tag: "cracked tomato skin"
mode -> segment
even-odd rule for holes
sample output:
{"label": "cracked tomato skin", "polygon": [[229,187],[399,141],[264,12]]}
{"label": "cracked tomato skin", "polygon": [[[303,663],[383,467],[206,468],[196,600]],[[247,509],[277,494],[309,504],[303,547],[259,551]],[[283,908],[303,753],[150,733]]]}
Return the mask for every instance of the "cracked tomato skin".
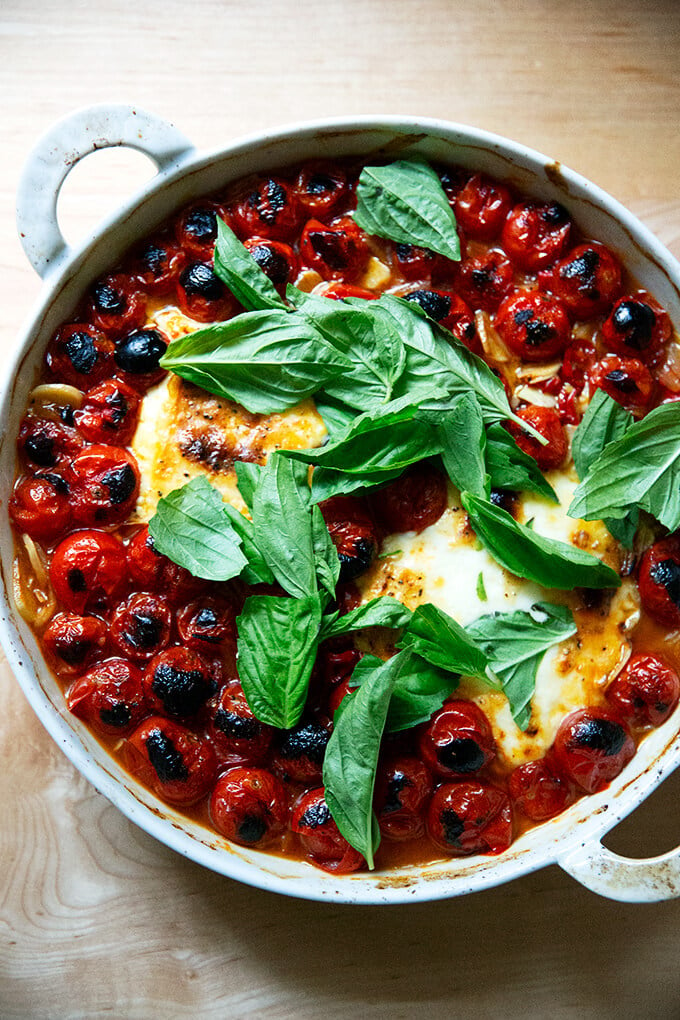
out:
{"label": "cracked tomato skin", "polygon": [[280,178],[271,176],[263,178],[256,182],[236,205],[233,211],[233,228],[241,239],[256,236],[287,242],[294,237],[299,227],[301,216],[300,205],[294,190],[289,183]]}
{"label": "cracked tomato skin", "polygon": [[535,405],[530,405],[515,411],[517,416],[531,425],[549,441],[544,447],[539,441],[515,422],[508,422],[506,427],[522,451],[534,458],[542,472],[559,467],[564,461],[568,451],[568,441],[558,413],[554,409]]}
{"label": "cracked tomato skin", "polygon": [[21,425],[18,440],[18,450],[34,468],[61,468],[65,462],[69,463],[84,448],[84,441],[75,429],[66,425],[46,419],[25,417]]}
{"label": "cracked tomato skin", "polygon": [[349,844],[347,840],[341,835],[326,803],[323,786],[301,795],[293,809],[290,824],[291,831],[298,835],[301,844],[308,857],[320,868],[333,874],[345,874],[355,871],[365,865],[364,857]]}
{"label": "cracked tomato skin", "polygon": [[143,783],[168,803],[179,806],[187,806],[195,803],[208,793],[212,787],[217,764],[213,749],[207,740],[196,735],[178,723],[155,715],[144,721],[129,738],[124,748],[124,754],[128,770]]}
{"label": "cracked tomato skin", "polygon": [[285,785],[268,770],[249,766],[238,766],[228,770],[218,780],[213,790],[210,801],[210,817],[217,830],[228,839],[241,845],[262,847],[270,843],[284,832],[288,817],[288,800]]}
{"label": "cracked tomato skin", "polygon": [[74,422],[80,433],[88,443],[127,446],[131,441],[136,429],[140,396],[126,383],[114,377],[103,382],[88,391],[85,395],[81,407],[74,412]]}
{"label": "cracked tomato skin", "polygon": [[146,300],[134,276],[119,273],[108,275],[95,283],[90,291],[89,311],[94,326],[112,339],[125,332],[141,327],[146,317]]}
{"label": "cracked tomato skin", "polygon": [[483,711],[473,702],[460,699],[454,699],[447,702],[432,718],[420,738],[419,746],[422,759],[434,774],[443,778],[461,777],[476,773],[489,764],[495,756],[496,746],[491,727]]}
{"label": "cracked tomato skin", "polygon": [[568,346],[571,336],[571,325],[566,311],[560,301],[536,291],[519,290],[513,293],[502,302],[496,315],[495,326],[505,344],[524,361],[533,363],[549,361],[561,355]]}
{"label": "cracked tomato skin", "polygon": [[177,257],[179,250],[171,237],[165,234],[154,237],[142,243],[134,253],[132,267],[137,281],[148,293],[159,296],[164,296],[173,292],[176,281],[178,269]]}
{"label": "cracked tomato skin", "polygon": [[92,667],[80,678],[74,681],[67,692],[67,703],[70,711],[87,723],[99,734],[125,736],[132,732],[148,712],[142,689],[140,670],[124,658],[111,658]]}
{"label": "cracked tomato skin", "polygon": [[103,620],[94,616],[83,616],[69,612],[61,612],[52,618],[43,636],[44,645],[50,659],[57,665],[61,673],[74,673],[88,667],[97,659],[101,657],[107,644],[108,628]]}
{"label": "cracked tomato skin", "polygon": [[300,241],[300,255],[303,265],[316,270],[326,281],[337,280],[343,282],[351,282],[356,280],[364,270],[370,253],[366,241],[366,237],[352,217],[344,216],[327,225],[315,219],[308,221],[303,230]]}
{"label": "cracked tomato skin", "polygon": [[640,596],[643,608],[656,622],[674,629],[680,627],[680,536],[672,535],[667,538],[658,541],[645,551],[640,564],[638,582]]}
{"label": "cracked tomato skin", "polygon": [[617,715],[630,725],[659,727],[668,719],[676,707],[680,696],[680,679],[676,671],[660,656],[648,654],[637,654],[632,656],[621,671],[608,686],[606,693],[607,700]]}
{"label": "cracked tomato skin", "polygon": [[513,832],[510,800],[505,792],[491,784],[475,780],[442,784],[434,793],[427,812],[426,825],[427,833],[434,844],[448,855],[461,856],[476,854],[498,854],[510,847]]}
{"label": "cracked tomato skin", "polygon": [[333,214],[349,195],[350,189],[347,175],[343,169],[329,162],[319,160],[306,163],[300,171],[295,183],[295,194],[298,202],[308,215],[322,220]]}
{"label": "cracked tomato skin", "polygon": [[49,568],[50,579],[56,596],[62,606],[74,613],[95,612],[99,609],[108,610],[120,597],[129,583],[125,566],[125,549],[121,541],[109,533],[93,530],[83,530],[74,533],[62,541],[55,550]]}
{"label": "cracked tomato skin", "polygon": [[591,709],[578,709],[566,717],[560,725],[553,747],[554,759],[561,773],[588,795],[603,789],[617,776],[634,756],[635,746],[633,739],[618,715],[606,709],[595,708]]}
{"label": "cracked tomato skin", "polygon": [[115,608],[111,621],[110,632],[112,642],[120,653],[136,663],[144,664],[166,647],[169,642],[171,633],[172,615],[164,599],[149,593],[133,593]]}

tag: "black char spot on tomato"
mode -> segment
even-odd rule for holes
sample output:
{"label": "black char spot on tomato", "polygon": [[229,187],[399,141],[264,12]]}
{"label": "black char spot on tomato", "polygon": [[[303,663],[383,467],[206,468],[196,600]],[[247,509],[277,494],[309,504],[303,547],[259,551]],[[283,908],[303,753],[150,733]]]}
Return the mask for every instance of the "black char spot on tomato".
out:
{"label": "black char spot on tomato", "polygon": [[30,460],[42,467],[53,467],[57,462],[57,456],[54,449],[55,443],[53,438],[43,433],[35,433],[27,438],[24,444],[25,451]]}
{"label": "black char spot on tomato", "polygon": [[214,692],[214,684],[209,681],[200,670],[186,670],[178,669],[166,663],[160,663],[154,672],[151,688],[163,704],[165,711],[174,716],[189,716],[195,714]]}
{"label": "black char spot on tomato", "polygon": [[209,300],[220,300],[224,295],[224,286],[214,272],[210,264],[202,262],[195,262],[186,267],[180,275],[179,281],[188,296],[196,295]]}
{"label": "black char spot on tomato", "polygon": [[87,587],[83,571],[78,568],[73,568],[68,571],[67,579],[67,583],[70,590],[75,593],[84,592]]}
{"label": "black char spot on tomato", "polygon": [[120,467],[111,470],[102,477],[102,484],[108,489],[111,502],[114,505],[119,505],[124,503],[133,494],[136,484],[136,477],[133,469],[129,464],[125,464]]}
{"label": "black char spot on tomato", "polygon": [[243,819],[238,827],[238,836],[245,844],[253,844],[259,841],[265,834],[267,830],[267,825],[265,819],[256,815],[246,815]]}
{"label": "black char spot on tomato", "polygon": [[216,238],[217,232],[217,219],[215,211],[207,208],[195,208],[187,217],[184,224],[184,230],[193,238],[200,243],[208,243]]}
{"label": "black char spot on tomato", "polygon": [[394,774],[390,780],[388,785],[386,797],[382,807],[382,814],[387,814],[396,812],[402,810],[403,804],[399,795],[406,787],[412,785],[403,772],[399,771]]}
{"label": "black char spot on tomato", "polygon": [[310,805],[300,819],[299,826],[314,829],[326,824],[331,820],[331,813],[325,801],[321,801]]}
{"label": "black char spot on tomato", "polygon": [[340,563],[340,581],[345,582],[353,580],[368,569],[376,555],[377,549],[375,542],[367,538],[358,538],[354,544],[351,554],[339,552],[338,556]]}
{"label": "black char spot on tomato", "polygon": [[281,758],[288,759],[306,758],[311,762],[318,765],[322,764],[330,734],[326,728],[318,723],[310,721],[285,732],[279,746]]}
{"label": "black char spot on tomato", "polygon": [[124,295],[119,291],[107,284],[103,283],[98,283],[93,289],[93,302],[96,309],[100,312],[111,314],[122,314],[126,308],[126,300]]}
{"label": "black char spot on tomato", "polygon": [[611,720],[596,718],[588,718],[578,724],[569,743],[573,748],[587,748],[594,751],[601,751],[607,756],[612,756],[618,754],[626,742],[627,736],[626,732],[621,725]]}
{"label": "black char spot on tomato", "polygon": [[632,300],[619,303],[612,316],[612,322],[616,332],[622,335],[627,346],[639,351],[646,349],[651,342],[656,319],[653,311],[648,305],[641,301]]}
{"label": "black char spot on tomato", "polygon": [[485,759],[484,751],[473,738],[453,738],[449,743],[437,749],[437,758],[443,766],[458,773],[464,774],[477,772],[484,765]]}
{"label": "black char spot on tomato", "polygon": [[229,738],[251,740],[258,736],[261,730],[260,724],[256,719],[218,708],[213,719],[215,728]]}
{"label": "black char spot on tomato", "polygon": [[289,272],[290,268],[287,259],[278,251],[267,245],[261,244],[249,249],[251,255],[260,268],[275,285],[284,285],[288,280]]}
{"label": "black char spot on tomato", "polygon": [[655,583],[663,587],[671,600],[676,606],[680,607],[680,564],[673,559],[668,558],[652,565],[649,572],[652,579]]}
{"label": "black char spot on tomato", "polygon": [[161,620],[144,613],[134,613],[131,623],[131,627],[125,632],[125,638],[134,649],[147,649],[154,648],[159,641],[163,625]]}
{"label": "black char spot on tomato", "polygon": [[128,725],[131,719],[131,715],[129,707],[123,702],[117,702],[108,709],[102,708],[99,713],[101,721],[106,725],[123,728]]}
{"label": "black char spot on tomato", "polygon": [[544,222],[554,225],[562,225],[568,221],[569,215],[564,206],[557,202],[553,202],[544,207],[541,212],[541,216]]}
{"label": "black char spot on tomato", "polygon": [[71,334],[65,345],[65,351],[74,370],[79,373],[85,375],[90,373],[97,361],[98,354],[93,337],[87,333],[79,331]]}
{"label": "black char spot on tomato", "polygon": [[181,754],[175,747],[171,739],[159,729],[154,729],[144,742],[150,762],[161,782],[186,781],[189,777],[188,771],[185,765]]}
{"label": "black char spot on tomato", "polygon": [[114,359],[119,368],[130,374],[146,374],[154,372],[158,369],[160,359],[165,353],[167,349],[167,344],[160,333],[153,329],[144,329],[131,332],[115,346]]}
{"label": "black char spot on tomato", "polygon": [[456,847],[460,846],[460,837],[464,830],[464,823],[459,817],[456,812],[450,809],[446,809],[441,812],[440,819],[445,840],[450,845]]}
{"label": "black char spot on tomato", "polygon": [[434,320],[438,322],[445,318],[449,314],[451,307],[451,303],[450,299],[443,295],[426,289],[422,289],[411,292],[405,296],[404,300],[418,304],[423,311]]}

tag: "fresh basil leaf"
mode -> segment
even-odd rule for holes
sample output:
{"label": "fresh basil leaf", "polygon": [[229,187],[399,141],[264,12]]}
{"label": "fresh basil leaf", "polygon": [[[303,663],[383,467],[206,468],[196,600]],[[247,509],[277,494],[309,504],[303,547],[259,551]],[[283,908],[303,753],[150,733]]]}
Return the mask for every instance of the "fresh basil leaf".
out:
{"label": "fresh basil leaf", "polygon": [[247,563],[238,535],[225,519],[223,497],[203,476],[199,476],[159,500],[155,514],[149,522],[149,531],[157,551],[188,570],[194,576],[210,580],[223,581],[239,575]]}
{"label": "fresh basil leaf", "polygon": [[247,560],[247,564],[241,572],[240,577],[245,583],[253,585],[261,583],[273,585],[275,578],[261,554],[254,541],[254,530],[252,522],[231,504],[224,503],[224,512],[241,542],[242,548]]}
{"label": "fresh basil leaf", "polygon": [[498,422],[487,427],[486,463],[492,488],[531,492],[541,495],[555,503],[559,502],[557,495],[552,487],[543,476],[534,458],[522,451],[513,438]]}
{"label": "fresh basil leaf", "polygon": [[272,596],[252,596],[247,598],[241,615],[237,618],[238,648],[237,666],[240,680],[248,703],[256,718],[268,725],[283,729],[294,727],[301,717],[306,701],[310,678],[316,655],[321,614],[321,603],[318,595],[298,599]]}
{"label": "fresh basil leaf", "polygon": [[218,216],[217,221],[217,237],[214,256],[214,265],[215,273],[226,285],[243,307],[249,310],[278,309],[288,310],[288,306],[278,293],[271,280],[262,270],[246,247],[241,243],[227,224]]}
{"label": "fresh basil leaf", "polygon": [[321,640],[342,635],[364,628],[377,626],[397,629],[407,626],[413,613],[397,599],[391,596],[379,596],[343,615],[336,612],[330,616],[324,617],[322,623]]}
{"label": "fresh basil leaf", "polygon": [[641,420],[632,425],[621,437],[610,442],[590,467],[586,476],[577,488],[569,512],[570,516],[586,520],[621,519],[634,507],[645,510],[671,531],[680,527],[680,406],[674,403],[657,406]]}
{"label": "fresh basil leaf", "polygon": [[323,766],[323,779],[326,803],[341,833],[356,850],[363,854],[370,870],[374,867],[374,855],[380,841],[380,832],[373,809],[373,796],[380,745],[393,689],[402,671],[407,668],[410,657],[409,653],[401,653],[376,667],[360,687],[334,719],[334,729],[326,748]]}
{"label": "fresh basil leaf", "polygon": [[319,584],[327,593],[331,600],[335,599],[335,590],[338,582],[340,571],[340,559],[319,507],[315,505],[311,509],[312,546],[315,559],[317,580]]}
{"label": "fresh basil leaf", "polygon": [[546,651],[554,645],[574,635],[577,630],[572,614],[568,607],[542,602],[534,604],[529,611],[517,611],[510,613],[495,613],[482,616],[467,627],[467,632],[489,656],[495,673],[500,678],[504,692],[508,698],[513,717],[519,728],[524,730],[528,726],[531,715],[531,702],[535,689],[536,673]]}
{"label": "fresh basil leaf", "polygon": [[[579,479],[583,481],[589,469],[609,443],[622,438],[634,423],[633,416],[616,401],[599,388],[591,400],[580,424],[574,434],[572,442],[572,454]],[[639,511],[633,508],[621,519],[610,519],[604,521],[611,534],[626,547],[632,548],[634,536],[639,522]]]}
{"label": "fresh basil leaf", "polygon": [[469,490],[483,497],[489,495],[489,478],[486,471],[485,458],[486,439],[482,414],[477,399],[471,394],[461,394],[454,402],[450,410],[444,416],[441,424],[435,428],[442,444],[442,460],[447,473],[453,483],[460,491]]}
{"label": "fresh basil leaf", "polygon": [[234,465],[237,481],[237,487],[243,499],[249,510],[252,509],[253,494],[259,482],[259,479],[263,470],[263,466],[255,463],[242,461],[236,461]]}
{"label": "fresh basil leaf", "polygon": [[461,260],[460,245],[456,230],[455,216],[436,173],[424,160],[415,157],[408,160],[400,160],[384,166],[365,167],[361,173],[357,188],[357,207],[353,217],[359,226],[370,234],[389,238],[395,241],[427,248],[455,261]]}
{"label": "fresh basil leaf", "polygon": [[317,587],[315,544],[315,540],[307,482],[302,485],[296,466],[289,459],[277,452],[272,454],[260,475],[258,484],[253,494],[252,509],[254,542],[277,580],[286,591],[298,598],[315,594]]}
{"label": "fresh basil leaf", "polygon": [[495,682],[488,657],[468,634],[465,629],[450,616],[433,604],[429,603],[417,607],[397,647],[408,649],[438,668],[466,676],[478,678],[493,686]]}
{"label": "fresh basil leaf", "polygon": [[378,474],[347,474],[339,470],[328,469],[318,467],[314,469],[312,480],[312,502],[319,503],[336,495],[363,494],[398,478],[403,472],[403,468],[398,468],[389,472],[382,472]]}
{"label": "fresh basil leaf", "polygon": [[336,376],[351,369],[351,361],[327,343],[303,314],[281,310],[264,310],[245,313],[172,341],[160,362],[163,367],[215,394],[237,402],[252,413],[270,414],[283,411],[311,395]]}
{"label": "fresh basil leaf", "polygon": [[478,539],[498,563],[513,574],[532,580],[545,587],[569,590],[577,587],[596,588],[615,588],[622,584],[617,573],[596,557],[570,544],[543,537],[527,526],[518,523],[504,510],[470,493],[461,493],[461,499]]}
{"label": "fresh basil leaf", "polygon": [[[459,683],[459,676],[438,668],[413,654],[410,662],[401,672],[395,684],[388,712],[386,728],[390,732],[399,732],[427,722],[457,687]],[[350,683],[359,687],[370,674],[383,663],[381,659],[366,654],[354,669]]]}
{"label": "fresh basil leaf", "polygon": [[317,411],[321,417],[330,437],[334,438],[345,430],[357,416],[356,410],[348,407],[340,401],[333,400],[321,392],[315,395],[314,399]]}

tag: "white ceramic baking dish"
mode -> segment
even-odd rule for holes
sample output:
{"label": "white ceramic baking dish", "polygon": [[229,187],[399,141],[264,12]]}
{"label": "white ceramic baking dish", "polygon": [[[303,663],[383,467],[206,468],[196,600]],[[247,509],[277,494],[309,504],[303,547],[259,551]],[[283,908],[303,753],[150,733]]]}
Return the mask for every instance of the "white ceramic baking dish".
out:
{"label": "white ceramic baking dish", "polygon": [[[15,436],[46,345],[55,328],[70,314],[83,290],[134,242],[144,236],[185,203],[247,174],[318,157],[418,152],[434,160],[472,167],[512,181],[518,188],[540,198],[562,200],[586,235],[600,239],[622,254],[630,270],[680,322],[680,266],[646,228],[622,206],[585,179],[532,150],[485,132],[432,119],[387,117],[305,124],[240,140],[221,151],[202,156],[173,125],[132,107],[103,105],[77,112],[54,126],[29,156],[18,194],[18,227],[27,257],[45,282],[40,300],[2,380],[0,458],[1,492],[9,493],[15,468]],[[8,592],[14,547],[6,513],[0,519],[0,557],[5,586],[0,605],[0,636],[14,673],[44,726],[79,770],[132,821],[170,847],[213,870],[253,885],[294,896],[339,902],[383,904],[444,898],[487,888],[555,862],[592,891],[623,901],[656,901],[680,895],[680,849],[653,859],[628,860],[602,846],[601,837],[629,813],[680,763],[680,712],[646,738],[624,773],[602,793],[582,799],[561,816],[523,835],[501,856],[449,860],[423,867],[406,867],[396,872],[332,876],[309,865],[236,847],[165,806],[123,772],[77,719],[67,712],[61,692],[42,658],[32,633],[16,611]],[[67,247],[56,220],[57,195],[67,175],[80,159],[97,149],[125,145],[147,154],[159,168],[156,177],[78,249]]]}

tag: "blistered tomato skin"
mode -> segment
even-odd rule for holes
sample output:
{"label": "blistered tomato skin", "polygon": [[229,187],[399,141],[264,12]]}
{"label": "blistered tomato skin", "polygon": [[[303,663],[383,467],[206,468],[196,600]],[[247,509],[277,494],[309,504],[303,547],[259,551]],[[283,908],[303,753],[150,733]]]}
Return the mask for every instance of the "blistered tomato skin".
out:
{"label": "blistered tomato skin", "polygon": [[18,529],[38,541],[47,542],[56,539],[66,531],[71,521],[71,510],[69,498],[69,485],[63,474],[47,471],[19,481],[9,502],[9,514]]}
{"label": "blistered tomato skin", "polygon": [[188,806],[201,799],[212,787],[217,764],[213,749],[208,742],[171,720],[156,716],[148,719],[137,728],[128,740],[124,750],[128,768],[138,778],[164,800],[173,805]]}
{"label": "blistered tomato skin", "polygon": [[145,672],[143,682],[146,697],[149,705],[154,712],[176,718],[188,718],[196,715],[217,690],[213,665],[197,653],[180,646],[164,650],[153,657]]}
{"label": "blistered tomato skin", "polygon": [[673,629],[680,628],[680,537],[676,534],[653,544],[644,554],[640,563],[638,583],[640,596],[643,608],[655,621]]}
{"label": "blistered tomato skin", "polygon": [[287,284],[293,284],[299,272],[299,258],[291,246],[280,242],[265,238],[256,237],[247,239],[244,244],[259,267],[272,282],[280,294],[284,297]]}
{"label": "blistered tomato skin", "polygon": [[655,383],[648,368],[639,360],[615,355],[608,355],[594,364],[590,371],[589,378],[591,390],[602,389],[617,402],[633,412],[640,412],[647,408],[652,398]]}
{"label": "blistered tomato skin", "polygon": [[507,218],[502,231],[502,245],[506,253],[515,265],[528,272],[535,272],[546,268],[556,261],[566,250],[571,232],[571,222],[565,209],[558,202],[542,203],[527,201],[515,205]]}
{"label": "blistered tomato skin", "polygon": [[109,275],[98,281],[92,288],[90,295],[90,312],[94,326],[112,339],[143,324],[146,316],[146,303],[135,277],[120,273]]}
{"label": "blistered tomato skin", "polygon": [[278,731],[274,759],[274,769],[285,779],[308,784],[320,782],[325,751],[330,735],[329,729],[320,722],[313,720],[303,720],[293,729]]}
{"label": "blistered tomato skin", "polygon": [[668,719],[676,707],[680,696],[680,679],[676,671],[669,666],[661,657],[654,655],[637,654],[630,659],[624,668],[614,679],[607,688],[606,697],[612,708],[629,725],[658,727]]}
{"label": "blistered tomato skin", "polygon": [[212,597],[206,596],[200,599],[190,602],[181,608],[177,614],[177,629],[183,643],[191,649],[208,654],[219,652],[220,646],[226,643],[235,648],[236,636],[234,609],[224,601]]}
{"label": "blistered tomato skin", "polygon": [[233,212],[235,232],[243,239],[256,235],[276,240],[287,241],[291,240],[299,227],[301,210],[294,189],[285,181],[275,176],[258,180],[236,205]]}
{"label": "blistered tomato skin", "polygon": [[546,758],[528,762],[517,767],[511,774],[508,787],[510,796],[515,807],[526,817],[535,822],[545,821],[563,812],[574,799],[570,783],[552,767]]}
{"label": "blistered tomato skin", "polygon": [[363,856],[350,845],[345,838],[341,835],[326,803],[323,786],[301,796],[294,807],[291,818],[290,827],[293,833],[297,834],[304,850],[316,865],[326,871],[337,874],[345,874],[355,871],[365,864]]}
{"label": "blistered tomato skin", "polygon": [[148,712],[142,689],[140,670],[124,658],[111,658],[94,666],[83,676],[73,682],[67,693],[67,703],[70,711],[86,722],[98,733],[125,736],[132,732]]}
{"label": "blistered tomato skin", "polygon": [[236,767],[230,769],[219,778],[213,790],[210,801],[210,815],[217,831],[232,841],[245,846],[265,846],[284,832],[288,815],[287,793],[284,784],[267,770],[253,767]]}
{"label": "blistered tomato skin", "polygon": [[298,203],[308,215],[323,220],[332,215],[347,198],[350,191],[347,176],[343,169],[329,162],[319,161],[311,161],[303,166],[295,182],[295,192]]}
{"label": "blistered tomato skin", "polygon": [[514,270],[508,258],[500,251],[492,249],[485,253],[465,260],[461,263],[457,273],[457,288],[472,310],[480,309],[489,312],[495,312],[501,302],[508,294],[512,288],[514,276]]}
{"label": "blistered tomato skin", "polygon": [[495,320],[495,326],[506,345],[517,355],[525,361],[534,363],[548,361],[563,353],[570,341],[571,327],[567,313],[560,301],[535,291],[517,291],[504,300],[498,310]]}
{"label": "blistered tomato skin", "polygon": [[434,269],[437,264],[438,256],[430,250],[406,243],[397,243],[394,248],[394,261],[399,272],[407,280],[420,281],[430,279]]}
{"label": "blistered tomato skin", "polygon": [[447,488],[445,476],[437,469],[427,464],[421,463],[410,469],[393,482],[369,495],[369,505],[374,518],[384,533],[389,534],[411,531],[419,533],[440,519],[447,506]]}
{"label": "blistered tomato skin", "polygon": [[74,428],[53,421],[30,417],[26,417],[22,423],[18,440],[18,450],[32,466],[40,468],[48,468],[59,467],[63,461],[69,462],[83,449],[84,443],[82,438]]}
{"label": "blistered tomato skin", "polygon": [[617,715],[605,709],[580,709],[570,714],[560,725],[553,748],[555,761],[562,773],[585,793],[591,794],[603,789],[619,774],[632,758],[635,752],[635,745],[630,734]]}
{"label": "blistered tomato skin", "polygon": [[69,612],[59,613],[52,618],[43,636],[43,642],[49,658],[56,664],[62,673],[73,673],[86,668],[102,656],[107,644],[108,627],[101,618],[93,616],[83,616]]}
{"label": "blistered tomato skin", "polygon": [[136,281],[150,294],[157,296],[164,296],[172,293],[176,282],[178,249],[173,241],[167,236],[158,236],[142,244],[135,253],[133,261],[133,269]]}
{"label": "blistered tomato skin", "polygon": [[420,738],[419,746],[422,759],[434,774],[443,778],[464,777],[478,772],[492,761],[496,752],[495,740],[489,723],[482,710],[472,702],[461,700],[450,700],[432,718]]}
{"label": "blistered tomato skin", "polygon": [[147,593],[134,593],[116,607],[111,620],[111,640],[118,651],[134,662],[142,664],[147,662],[166,647],[170,639],[172,615],[165,601],[160,597]]}
{"label": "blistered tomato skin", "polygon": [[353,580],[368,569],[377,554],[378,546],[375,527],[364,501],[352,496],[337,496],[320,503],[319,507],[331,537],[336,547],[340,563],[340,582]]}
{"label": "blistered tomato skin", "polygon": [[214,745],[218,753],[224,760],[245,761],[256,763],[263,761],[267,754],[273,738],[274,730],[255,718],[248,704],[240,684],[237,680],[228,682],[210,704],[209,732]]}
{"label": "blistered tomato skin", "polygon": [[81,525],[92,526],[120,523],[128,517],[135,505],[139,493],[140,475],[135,458],[125,449],[108,445],[92,445],[76,457],[72,465],[72,504],[74,517]]}
{"label": "blistered tomato skin", "polygon": [[427,811],[426,824],[427,833],[434,844],[447,854],[454,856],[464,856],[472,854],[497,854],[507,849],[512,841],[512,817],[510,801],[503,791],[487,783],[472,780],[444,784],[435,791]]}
{"label": "blistered tomato skin", "polygon": [[540,286],[560,299],[573,318],[584,319],[606,312],[620,293],[622,282],[621,267],[614,255],[603,245],[592,242],[577,246],[545,273],[539,275]]}
{"label": "blistered tomato skin", "polygon": [[457,221],[462,227],[468,237],[477,240],[491,240],[499,234],[512,205],[512,199],[509,190],[503,185],[493,181],[480,174],[474,174],[458,192],[453,206]]}
{"label": "blistered tomato skin", "polygon": [[304,265],[315,270],[326,280],[338,280],[349,281],[356,280],[365,268],[370,253],[363,232],[351,217],[343,217],[328,225],[314,219],[307,222],[302,233],[300,243],[300,256]]}
{"label": "blistered tomato skin", "polygon": [[103,382],[86,393],[81,407],[74,412],[74,422],[79,432],[88,443],[127,446],[132,439],[137,425],[137,416],[140,399],[138,394],[122,380],[114,378]]}
{"label": "blistered tomato skin", "polygon": [[118,538],[108,533],[92,530],[77,531],[62,541],[55,550],[49,569],[50,579],[57,599],[66,609],[82,615],[85,611],[94,612],[100,609],[107,610],[116,602],[128,584],[127,573],[125,567],[125,548]]}
{"label": "blistered tomato skin", "polygon": [[217,236],[217,218],[220,212],[219,208],[215,203],[208,201],[202,201],[194,204],[186,209],[175,221],[175,235],[178,247],[196,259],[208,259],[212,254]]}
{"label": "blistered tomato skin", "polygon": [[520,408],[515,412],[517,416],[532,426],[549,441],[544,447],[535,437],[514,422],[508,422],[506,426],[521,450],[534,458],[542,472],[559,467],[564,461],[568,451],[568,441],[558,413],[553,409],[535,405]]}
{"label": "blistered tomato skin", "polygon": [[194,320],[201,322],[222,321],[237,311],[236,301],[215,273],[211,261],[190,261],[179,274],[176,289],[177,303],[182,312]]}
{"label": "blistered tomato skin", "polygon": [[403,295],[404,300],[415,303],[431,318],[449,331],[469,348],[477,351],[479,346],[477,339],[473,313],[464,300],[455,293],[437,289],[418,289]]}
{"label": "blistered tomato skin", "polygon": [[80,389],[85,390],[102,381],[112,374],[112,357],[115,345],[98,329],[88,323],[71,323],[60,328],[50,343],[46,355],[46,362],[52,376],[60,381]]}
{"label": "blistered tomato skin", "polygon": [[422,834],[424,830],[424,812],[433,790],[433,784],[431,774],[420,759],[413,755],[401,755],[380,764],[376,779],[374,805],[381,832],[386,838],[398,841],[414,838]]}

